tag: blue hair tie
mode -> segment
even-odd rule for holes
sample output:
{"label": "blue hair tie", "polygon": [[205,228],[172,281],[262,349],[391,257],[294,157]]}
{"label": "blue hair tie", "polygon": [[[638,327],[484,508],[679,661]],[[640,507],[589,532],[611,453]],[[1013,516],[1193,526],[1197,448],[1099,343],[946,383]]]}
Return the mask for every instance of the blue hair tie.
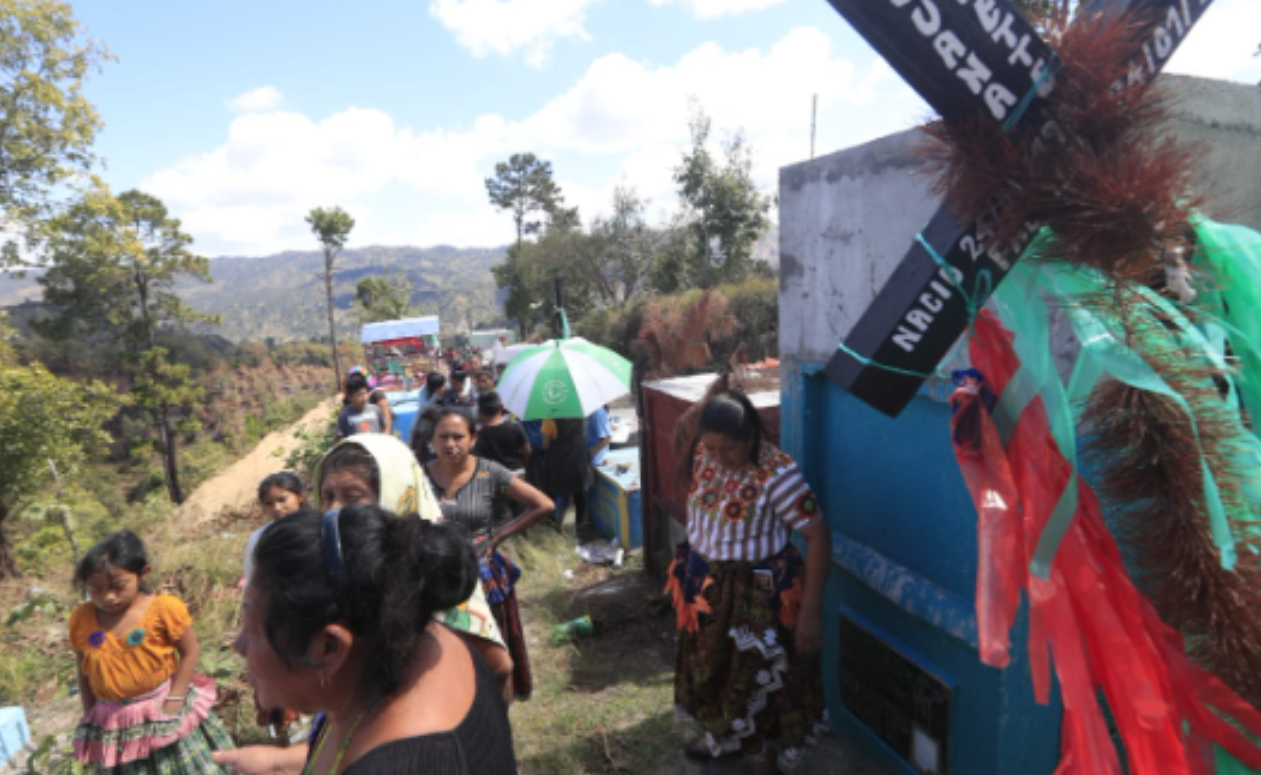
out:
{"label": "blue hair tie", "polygon": [[339,527],[340,509],[334,509],[326,512],[322,517],[321,538],[326,568],[333,582],[336,583],[340,581],[344,567]]}

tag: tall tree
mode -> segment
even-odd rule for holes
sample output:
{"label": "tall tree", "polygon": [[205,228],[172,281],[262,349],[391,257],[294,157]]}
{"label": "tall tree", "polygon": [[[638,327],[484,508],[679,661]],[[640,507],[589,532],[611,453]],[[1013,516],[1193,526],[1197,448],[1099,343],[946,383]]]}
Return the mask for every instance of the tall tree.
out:
{"label": "tall tree", "polygon": [[120,349],[121,364],[131,377],[135,401],[148,414],[156,430],[169,497],[176,504],[184,500],[177,461],[176,422],[191,426],[191,409],[202,393],[190,376],[188,365],[171,363],[167,349],[157,343],[160,329],[192,323],[214,323],[218,318],[197,313],[181,301],[173,289],[177,280],[185,278],[211,282],[207,260],[190,252],[191,239],[156,197],[134,190],[115,196],[103,191],[92,192],[48,223],[46,242],[49,267],[40,279],[45,301],[59,310],[57,314],[37,327],[41,334],[62,339],[83,332]]}
{"label": "tall tree", "polygon": [[0,362],[0,436],[4,441],[0,446],[0,577],[17,576],[20,572],[4,529],[5,521],[22,510],[28,497],[53,478],[53,465],[61,475],[69,474],[93,450],[108,448],[111,438],[102,427],[117,411],[121,400],[110,387],[100,382],[65,379],[52,374],[38,363],[25,366]]}
{"label": "tall tree", "polygon": [[742,133],[738,131],[722,145],[723,157],[717,160],[709,149],[711,122],[698,105],[694,105],[690,125],[692,146],[673,173],[680,197],[687,209],[694,242],[696,267],[691,282],[704,288],[744,279],[752,269],[752,246],[769,224],[768,213],[773,203],[772,197],[761,194],[752,177],[753,159],[751,150]]}
{"label": "tall tree", "polygon": [[576,210],[563,209],[563,199],[559,187],[554,183],[551,163],[539,159],[532,153],[512,154],[508,162],[496,163],[494,178],[485,178],[485,184],[491,204],[502,210],[511,211],[516,229],[516,246],[520,249],[525,235],[537,233],[542,227],[543,221],[531,219],[536,214],[547,216],[547,220],[558,218],[566,225],[571,225],[576,216]]}
{"label": "tall tree", "polygon": [[355,224],[354,219],[339,206],[327,210],[320,208],[313,209],[305,219],[323,247],[324,264],[321,276],[325,285],[328,321],[334,368],[336,390],[341,391],[341,371],[334,314],[333,295],[333,275],[336,258],[344,247]]}
{"label": "tall tree", "polygon": [[[111,56],[100,42],[85,37],[68,4],[51,0],[0,0],[0,214],[8,234],[21,234],[32,240],[36,236],[25,229],[47,215],[54,190],[62,190],[91,171],[94,161],[91,146],[102,123],[94,107],[81,92],[85,77]],[[0,252],[0,266],[19,266],[24,263],[16,240],[6,239]]]}
{"label": "tall tree", "polygon": [[598,263],[591,268],[596,272],[593,279],[607,306],[622,307],[642,290],[667,239],[665,231],[651,227],[644,216],[649,202],[640,197],[632,187],[619,185],[614,188],[611,215],[597,218],[592,222],[591,233],[599,242]]}
{"label": "tall tree", "polygon": [[356,286],[356,302],[359,309],[359,317],[364,323],[397,319],[408,317],[413,311],[411,301],[414,285],[401,274],[391,278],[381,277],[369,277],[361,279]]}

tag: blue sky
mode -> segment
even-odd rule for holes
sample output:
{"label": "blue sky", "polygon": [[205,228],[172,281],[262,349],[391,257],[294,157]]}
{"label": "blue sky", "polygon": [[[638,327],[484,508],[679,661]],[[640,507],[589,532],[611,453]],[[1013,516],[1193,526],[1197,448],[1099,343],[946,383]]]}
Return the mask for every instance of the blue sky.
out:
{"label": "blue sky", "polygon": [[[499,246],[512,238],[511,219],[488,204],[481,180],[513,152],[531,151],[551,162],[568,200],[588,219],[606,209],[614,185],[630,185],[649,201],[653,220],[666,218],[676,205],[670,174],[688,143],[688,103],[694,99],[711,115],[717,137],[740,127],[754,144],[759,184],[773,192],[778,168],[809,156],[810,95],[819,94],[818,154],[835,151],[918,123],[929,111],[823,0],[379,0],[355,4],[325,0],[126,0],[77,0],[75,15],[119,57],[89,81],[88,92],[107,124],[96,145],[107,166],[103,176],[117,192],[137,186],[164,199],[205,255],[260,255],[315,246],[302,218],[311,207],[342,205],[359,221],[350,244]],[[1261,25],[1261,0],[1219,0],[1176,57],[1171,71],[1255,83],[1261,79],[1261,58],[1253,58]]]}

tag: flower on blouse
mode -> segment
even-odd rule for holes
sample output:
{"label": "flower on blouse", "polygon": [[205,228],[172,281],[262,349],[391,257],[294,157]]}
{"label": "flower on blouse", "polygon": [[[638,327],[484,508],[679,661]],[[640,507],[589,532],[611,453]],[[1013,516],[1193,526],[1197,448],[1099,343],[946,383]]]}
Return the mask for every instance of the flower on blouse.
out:
{"label": "flower on blouse", "polygon": [[137,645],[144,641],[146,634],[145,630],[142,628],[136,628],[129,633],[127,637],[127,643],[132,646]]}
{"label": "flower on blouse", "polygon": [[817,500],[811,492],[807,491],[800,496],[796,504],[798,512],[803,516],[809,518],[815,516],[819,510],[819,506]]}
{"label": "flower on blouse", "polygon": [[738,501],[732,500],[727,503],[724,510],[724,515],[727,520],[731,522],[739,522],[744,518],[745,512],[745,506]]}
{"label": "flower on blouse", "polygon": [[91,633],[88,638],[88,644],[97,649],[104,644],[106,635],[104,631],[98,630]]}

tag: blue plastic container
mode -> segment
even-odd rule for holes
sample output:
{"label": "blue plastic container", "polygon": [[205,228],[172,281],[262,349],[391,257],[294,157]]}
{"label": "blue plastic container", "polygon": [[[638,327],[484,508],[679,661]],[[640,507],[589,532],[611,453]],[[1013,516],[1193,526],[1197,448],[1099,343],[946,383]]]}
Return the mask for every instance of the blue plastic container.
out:
{"label": "blue plastic container", "polygon": [[609,538],[617,538],[620,546],[627,549],[641,547],[643,543],[642,507],[640,485],[639,452],[638,446],[607,451],[605,465],[596,468],[595,482],[588,492],[588,507],[594,524],[603,535]]}
{"label": "blue plastic container", "polygon": [[394,422],[392,435],[400,439],[405,443],[410,442],[411,433],[419,411],[419,390],[413,391],[404,391],[385,393],[394,414]]}
{"label": "blue plastic container", "polygon": [[31,742],[31,734],[23,708],[13,706],[0,709],[0,767],[6,766],[11,759]]}

